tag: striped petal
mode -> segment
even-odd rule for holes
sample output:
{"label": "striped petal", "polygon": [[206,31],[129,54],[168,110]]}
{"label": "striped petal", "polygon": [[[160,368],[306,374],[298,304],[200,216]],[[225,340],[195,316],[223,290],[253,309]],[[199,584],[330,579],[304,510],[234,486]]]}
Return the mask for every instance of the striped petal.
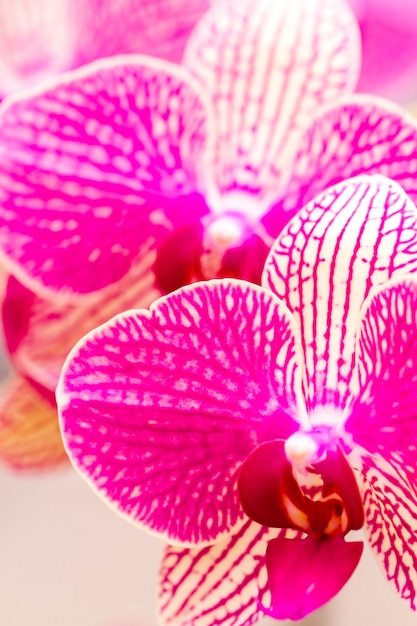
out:
{"label": "striped petal", "polygon": [[128,270],[142,245],[150,239],[157,240],[185,220],[198,220],[207,210],[196,188],[195,162],[205,141],[206,108],[186,72],[179,67],[154,59],[131,56],[100,61],[59,79],[46,90],[10,99],[2,107],[0,117],[0,248],[4,261],[19,279],[35,291],[40,285],[53,290],[69,290],[80,293],[94,291],[120,279]]}
{"label": "striped petal", "polygon": [[36,472],[54,469],[68,465],[68,458],[63,445],[60,433],[55,404],[52,397],[42,394],[23,378],[17,378],[13,381],[2,386],[0,394],[0,463],[16,471]]}
{"label": "striped petal", "polygon": [[226,626],[249,626],[257,621],[263,614],[258,598],[266,592],[267,580],[265,557],[268,541],[277,536],[278,532],[248,521],[238,532],[222,542],[200,549],[168,547],[165,553],[160,573],[159,587],[160,605],[159,609],[161,622],[167,626],[212,626],[217,623]]}
{"label": "striped petal", "polygon": [[417,412],[416,408],[417,386],[417,276],[411,276],[381,287],[369,298],[365,307],[358,337],[357,360],[358,377],[356,393],[357,397],[350,410],[350,415],[345,425],[346,431],[351,434],[355,442],[372,454],[380,454],[385,460],[400,463],[412,484],[417,485]]}
{"label": "striped petal", "polygon": [[415,173],[417,169],[417,124],[415,119],[404,110],[389,102],[372,96],[352,95],[337,104],[326,108],[316,116],[311,125],[301,139],[288,186],[281,202],[277,204],[266,219],[266,223],[276,221],[283,210],[288,213],[301,208],[325,189],[351,177],[363,174],[381,174],[398,182],[415,203],[417,199],[417,186]]}
{"label": "striped petal", "polygon": [[417,611],[417,493],[415,485],[410,485],[407,474],[403,473],[401,466],[394,467],[378,456],[364,457],[360,477],[363,483],[364,503],[366,519],[365,531],[371,547],[388,581],[394,588],[401,598],[407,602],[412,610]]}
{"label": "striped petal", "polygon": [[[220,210],[226,205],[230,208],[259,214],[268,204],[268,197],[280,194],[300,131],[307,124],[318,106],[352,90],[355,86],[359,63],[359,39],[356,24],[348,7],[342,2],[330,0],[288,0],[280,2],[273,0],[227,0],[214,4],[198,24],[186,48],[184,63],[205,86],[212,96],[216,116],[217,134],[209,160],[217,186],[223,195],[230,194],[229,198],[210,198],[210,205]],[[248,192],[245,198],[238,193],[242,190]]]}
{"label": "striped petal", "polygon": [[64,361],[71,349],[81,337],[119,312],[133,308],[148,307],[161,293],[155,284],[153,269],[156,253],[155,249],[145,245],[130,269],[121,280],[98,292],[94,298],[79,299],[74,303],[61,302],[59,298],[49,299],[41,298],[26,288],[13,277],[9,277],[2,307],[3,332],[13,365],[20,373],[34,380],[51,391],[55,390]]}
{"label": "striped petal", "polygon": [[152,54],[175,60],[179,59],[191,29],[209,4],[209,0],[119,0],[115,2],[105,2],[99,0],[0,0],[0,93],[5,94],[34,85],[41,81],[62,71],[76,67],[98,58],[129,52]]}
{"label": "striped petal", "polygon": [[[356,334],[360,316],[360,309],[372,286],[381,284],[391,278],[417,269],[417,209],[397,184],[379,176],[370,177],[362,176],[330,188],[301,210],[282,232],[272,249],[265,267],[263,283],[284,300],[299,322],[304,351],[306,356],[307,396],[310,407],[320,412],[318,405],[332,405],[330,420],[337,419],[350,396]],[[312,419],[324,417],[313,412]]]}
{"label": "striped petal", "polygon": [[216,540],[242,521],[242,512],[237,495],[236,474],[241,463],[256,445],[264,440],[286,437],[298,427],[297,420],[305,419],[301,389],[302,358],[295,324],[287,309],[269,292],[243,281],[219,280],[186,287],[154,303],[149,311],[129,312],[118,316],[89,335],[73,350],[64,368],[57,393],[63,435],[67,449],[76,467],[109,503],[133,521],[157,532],[171,541],[189,545]]}

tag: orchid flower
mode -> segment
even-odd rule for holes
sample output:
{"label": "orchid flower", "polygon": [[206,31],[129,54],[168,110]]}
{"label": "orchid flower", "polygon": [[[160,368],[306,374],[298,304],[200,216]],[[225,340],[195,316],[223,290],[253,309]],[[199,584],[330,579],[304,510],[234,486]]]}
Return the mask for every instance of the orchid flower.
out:
{"label": "orchid flower", "polygon": [[119,0],[113,3],[101,0],[6,0],[0,1],[0,94],[4,95],[33,85],[49,77],[99,58],[116,54],[137,52],[160,56],[179,61],[187,38],[193,26],[210,4],[210,0]]}
{"label": "orchid flower", "polygon": [[162,623],[178,626],[249,626],[265,613],[277,619],[300,619],[332,598],[354,572],[362,553],[362,542],[348,538],[349,531],[362,528],[388,580],[412,609],[416,610],[417,572],[416,397],[417,385],[417,209],[398,184],[380,176],[360,176],[331,187],[306,205],[286,226],[273,245],[264,268],[261,287],[239,279],[215,279],[186,286],[154,302],[148,310],[133,310],[118,315],[83,338],[68,356],[57,391],[62,432],[69,455],[82,476],[116,510],[135,524],[163,537],[171,544],[166,550],[160,576],[160,607]]}
{"label": "orchid flower", "polygon": [[[3,301],[3,323],[7,348],[20,378],[4,395],[0,413],[0,453],[10,463],[30,466],[33,446],[45,455],[45,443],[49,438],[56,457],[56,408],[51,400],[65,356],[81,336],[116,313],[128,308],[148,306],[156,297],[199,279],[226,275],[258,282],[270,245],[290,216],[303,204],[337,181],[365,172],[383,174],[397,180],[416,202],[414,176],[417,152],[416,121],[398,109],[377,98],[351,95],[359,69],[359,39],[356,24],[345,4],[332,1],[225,0],[215,5],[203,18],[189,40],[182,68],[164,61],[134,56],[101,61],[54,80],[49,86],[10,98],[0,111],[0,256],[9,275]],[[42,443],[30,436],[31,448],[25,451],[25,434],[30,428],[30,413]]]}
{"label": "orchid flower", "polygon": [[398,0],[394,2],[390,0],[349,0],[358,20],[361,29],[362,45],[362,70],[358,86],[358,90],[389,97],[398,102],[416,103],[417,90],[417,4],[411,0]]}
{"label": "orchid flower", "polygon": [[[7,444],[7,461],[21,467],[21,459],[12,460],[22,433],[30,427],[23,416],[40,413],[39,403],[50,405],[39,435],[44,444],[51,437],[53,445],[57,429],[48,426],[57,417],[52,399],[61,366],[70,348],[85,333],[121,310],[148,305],[163,293],[204,276],[231,275],[259,281],[263,263],[273,239],[286,219],[276,202],[283,196],[297,139],[318,108],[353,89],[359,69],[359,36],[354,18],[346,5],[332,0],[227,0],[214,4],[190,37],[183,66],[143,56],[126,56],[100,61],[55,79],[48,86],[7,98],[0,112],[0,256],[9,275],[4,292],[3,317],[6,345],[20,378],[9,393],[4,390],[0,418],[0,447]],[[25,467],[30,466],[31,451],[23,450]]]}

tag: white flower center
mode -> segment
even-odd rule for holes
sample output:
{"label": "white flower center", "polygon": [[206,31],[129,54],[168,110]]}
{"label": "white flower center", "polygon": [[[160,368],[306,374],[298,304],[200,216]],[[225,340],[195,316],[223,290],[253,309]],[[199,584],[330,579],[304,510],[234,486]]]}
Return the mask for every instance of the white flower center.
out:
{"label": "white flower center", "polygon": [[236,215],[228,215],[226,214],[215,218],[212,222],[207,225],[205,232],[204,242],[207,247],[212,249],[214,248],[218,251],[224,251],[232,247],[236,247],[243,242],[247,233],[247,228],[243,220]]}
{"label": "white flower center", "polygon": [[307,465],[311,465],[318,460],[319,446],[314,437],[307,433],[303,432],[296,432],[285,441],[284,448],[287,459],[295,468],[304,469]]}

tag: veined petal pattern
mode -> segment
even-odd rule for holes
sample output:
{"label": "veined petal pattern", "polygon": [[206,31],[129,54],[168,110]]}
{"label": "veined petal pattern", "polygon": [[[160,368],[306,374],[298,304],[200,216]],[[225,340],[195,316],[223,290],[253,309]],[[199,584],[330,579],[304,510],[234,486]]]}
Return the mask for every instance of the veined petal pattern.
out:
{"label": "veined petal pattern", "polygon": [[251,207],[235,206],[230,208],[262,214],[271,195],[276,196],[282,192],[290,160],[300,132],[310,121],[318,106],[354,89],[359,69],[360,48],[359,35],[355,21],[347,5],[343,2],[328,0],[295,0],[280,2],[273,0],[242,0],[238,2],[226,0],[215,4],[202,18],[190,38],[185,51],[184,63],[212,95],[217,130],[215,143],[209,159],[215,181],[222,195],[221,199],[210,199],[210,205],[221,210],[228,192],[237,204],[244,199],[232,192],[247,191],[245,202],[251,203],[250,194],[255,194]]}
{"label": "veined petal pattern", "polygon": [[236,487],[237,471],[244,459],[261,441],[288,437],[306,417],[301,390],[302,359],[296,325],[286,307],[266,290],[242,281],[225,280],[201,283],[181,289],[153,304],[150,310],[121,314],[88,335],[74,348],[64,368],[57,392],[64,441],[75,466],[111,505],[137,523],[159,533],[170,541],[190,545],[217,540],[243,520]]}
{"label": "veined petal pattern", "polygon": [[192,212],[197,221],[207,210],[197,190],[196,160],[205,143],[207,109],[192,80],[182,68],[161,60],[134,56],[99,61],[56,80],[49,87],[9,99],[2,107],[0,137],[0,203],[0,240],[2,259],[19,279],[29,287],[84,293],[96,290],[120,279],[129,268],[141,247],[148,239],[173,228]]}
{"label": "veined petal pattern", "polygon": [[355,443],[373,454],[379,454],[386,460],[400,464],[412,483],[417,486],[417,470],[415,461],[417,449],[417,414],[416,407],[417,385],[417,276],[413,275],[389,283],[380,287],[371,294],[364,306],[363,315],[358,334],[356,365],[358,374],[357,387],[354,391],[355,398],[349,411],[350,415],[345,424],[346,431],[351,433]]}
{"label": "veined petal pattern", "polygon": [[311,409],[327,404],[332,412],[343,409],[349,397],[353,368],[356,336],[361,306],[373,286],[383,283],[396,276],[417,270],[417,209],[399,185],[380,176],[370,177],[362,176],[342,183],[326,191],[304,207],[282,232],[272,248],[265,266],[263,284],[283,299],[299,322],[304,352],[306,356],[307,402]]}
{"label": "veined petal pattern", "polygon": [[159,610],[162,622],[168,626],[215,626],[249,626],[257,621],[263,614],[259,601],[260,597],[267,592],[267,574],[264,559],[268,541],[278,535],[277,530],[261,526],[249,520],[238,531],[223,541],[207,547],[190,549],[169,546],[166,550],[161,567],[159,585]]}
{"label": "veined petal pattern", "polygon": [[415,487],[411,486],[406,475],[402,471],[401,465],[396,467],[388,463],[379,455],[362,458],[363,465],[360,474],[360,478],[363,482],[363,490],[364,506],[366,518],[365,533],[381,567],[387,579],[391,583],[395,590],[409,605],[411,609],[415,611],[417,607],[416,591],[417,587],[417,493]]}
{"label": "veined petal pattern", "polygon": [[349,178],[365,174],[380,174],[398,182],[415,203],[417,199],[417,123],[415,118],[399,107],[383,99],[368,95],[354,94],[344,98],[341,102],[327,106],[317,115],[298,144],[299,149],[297,153],[282,204],[278,209],[290,211],[301,208],[326,188]]}

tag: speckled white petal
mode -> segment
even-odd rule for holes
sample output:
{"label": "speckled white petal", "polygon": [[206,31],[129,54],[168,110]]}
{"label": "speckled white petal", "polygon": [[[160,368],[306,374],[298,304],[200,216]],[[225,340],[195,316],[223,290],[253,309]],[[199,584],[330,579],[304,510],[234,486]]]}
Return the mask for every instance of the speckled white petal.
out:
{"label": "speckled white petal", "polygon": [[220,210],[225,206],[251,213],[262,213],[271,195],[276,196],[283,189],[284,181],[300,132],[309,122],[317,107],[354,89],[359,67],[359,37],[355,20],[346,4],[338,0],[224,0],[214,4],[195,29],[186,48],[184,63],[212,95],[216,118],[217,130],[210,161],[215,181],[222,194],[221,199],[211,198],[211,205]]}

